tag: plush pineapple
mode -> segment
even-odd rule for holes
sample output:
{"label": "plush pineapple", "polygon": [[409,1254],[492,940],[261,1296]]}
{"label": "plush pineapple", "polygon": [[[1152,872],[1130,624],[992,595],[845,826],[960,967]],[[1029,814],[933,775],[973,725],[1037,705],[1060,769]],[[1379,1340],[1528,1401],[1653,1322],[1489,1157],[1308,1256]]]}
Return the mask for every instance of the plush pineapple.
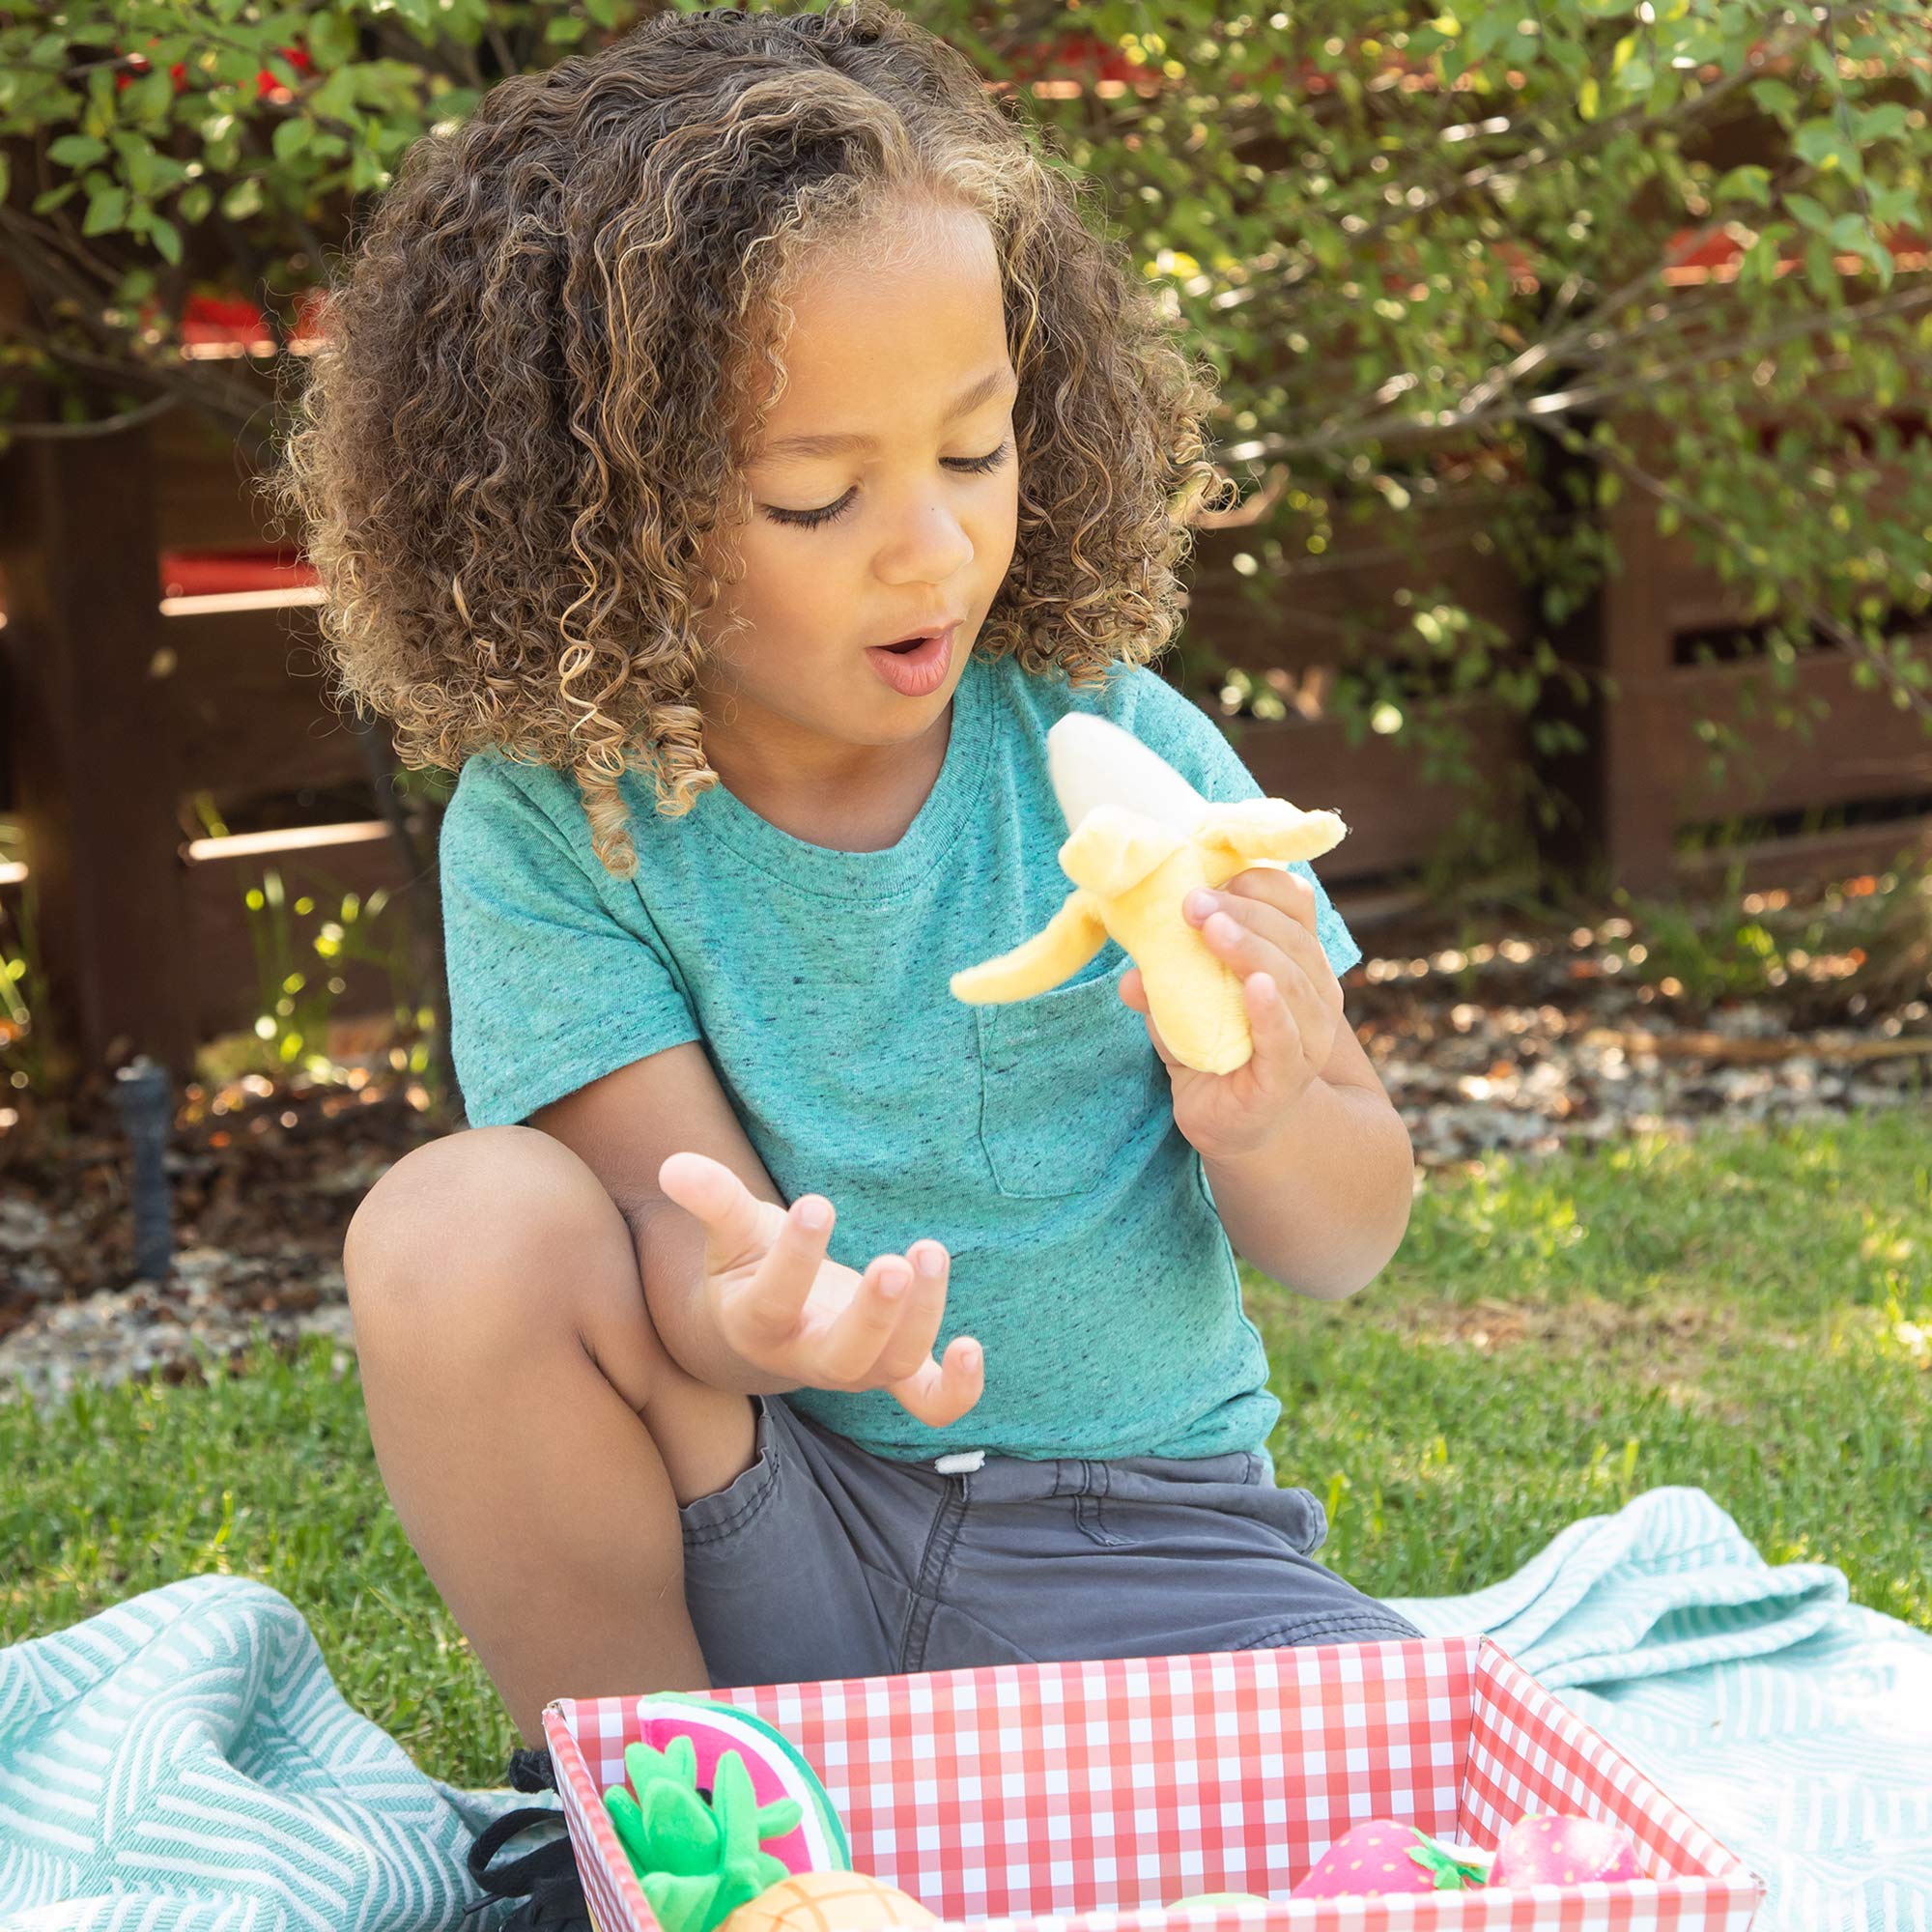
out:
{"label": "plush pineapple", "polygon": [[711,1932],[744,1904],[788,1875],[785,1864],[760,1848],[761,1839],[781,1837],[798,1827],[803,1813],[797,1801],[786,1798],[759,1807],[749,1772],[736,1751],[725,1751],[718,1760],[708,1803],[697,1787],[696,1750],[689,1737],[675,1737],[662,1753],[639,1742],[627,1747],[623,1758],[632,1788],[611,1787],[603,1796],[617,1836],[664,1932]]}
{"label": "plush pineapple", "polygon": [[864,1873],[849,1871],[800,1873],[773,1886],[735,1911],[725,1922],[722,1932],[881,1932],[881,1928],[931,1926],[939,1922],[933,1913],[908,1894]]}

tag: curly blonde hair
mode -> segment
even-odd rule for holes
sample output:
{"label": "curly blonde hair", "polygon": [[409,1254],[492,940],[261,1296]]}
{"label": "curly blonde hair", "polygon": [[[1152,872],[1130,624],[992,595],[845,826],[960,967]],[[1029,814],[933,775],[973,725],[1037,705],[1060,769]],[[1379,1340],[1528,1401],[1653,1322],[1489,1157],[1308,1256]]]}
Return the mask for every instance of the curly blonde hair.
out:
{"label": "curly blonde hair", "polygon": [[[660,814],[681,816],[712,783],[696,698],[703,650],[693,627],[721,588],[699,559],[707,539],[752,513],[740,473],[782,374],[783,297],[809,249],[854,240],[896,207],[964,207],[985,219],[998,252],[1009,351],[1020,384],[1013,415],[1020,489],[1015,554],[975,647],[1091,686],[1115,663],[1148,664],[1173,636],[1193,510],[1232,482],[1205,457],[1202,423],[1216,397],[1211,364],[1182,353],[1156,299],[1080,214],[1081,184],[1044,158],[960,52],[880,0],[850,0],[824,13],[665,12],[595,53],[498,82],[462,125],[415,143],[325,298],[322,340],[267,488],[277,512],[292,514],[324,593],[319,622],[339,695],[391,721],[404,762],[453,770],[484,747],[574,774],[603,866],[627,877],[637,865],[618,781],[629,769],[652,773]],[[731,426],[743,405],[751,423],[735,448]]]}

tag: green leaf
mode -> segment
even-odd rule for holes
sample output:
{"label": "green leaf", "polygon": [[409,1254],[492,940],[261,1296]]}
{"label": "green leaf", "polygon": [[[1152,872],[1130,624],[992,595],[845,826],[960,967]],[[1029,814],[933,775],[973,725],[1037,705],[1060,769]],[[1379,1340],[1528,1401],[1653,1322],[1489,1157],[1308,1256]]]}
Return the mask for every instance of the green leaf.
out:
{"label": "green leaf", "polygon": [[1863,214],[1855,212],[1842,214],[1830,224],[1828,238],[1835,248],[1845,251],[1861,250],[1868,236],[1868,229]]}
{"label": "green leaf", "polygon": [[1804,255],[1804,270],[1807,284],[1818,300],[1828,306],[1836,307],[1841,294],[1839,279],[1833,261],[1830,242],[1824,235],[1813,234],[1806,244]]}
{"label": "green leaf", "polygon": [[1882,141],[1893,139],[1905,132],[1909,122],[1909,111],[1904,104],[1896,101],[1886,101],[1870,107],[1857,109],[1854,115],[1856,138],[1861,146],[1867,148]]}
{"label": "green leaf", "polygon": [[206,218],[213,205],[213,188],[205,182],[197,182],[183,190],[177,205],[182,219],[190,225],[196,225]]}
{"label": "green leaf", "polygon": [[1748,90],[1757,105],[1767,113],[1782,121],[1787,121],[1796,114],[1801,104],[1801,98],[1788,83],[1776,78],[1767,78],[1750,84]]}
{"label": "green leaf", "polygon": [[166,122],[175,92],[171,76],[165,66],[158,66],[127,90],[124,99],[124,107],[130,117],[141,122]]}
{"label": "green leaf", "polygon": [[1804,122],[1794,135],[1794,147],[1801,159],[1822,170],[1837,167],[1856,177],[1860,167],[1859,156],[1836,121],[1831,118],[1818,118]]}
{"label": "green leaf", "polygon": [[1834,218],[1831,212],[1815,199],[1804,194],[1793,192],[1786,196],[1786,203],[1791,212],[1807,228],[1819,233],[1829,233]]}
{"label": "green leaf", "polygon": [[224,45],[216,49],[213,71],[217,79],[247,90],[247,99],[254,99],[254,81],[261,66],[260,52],[246,47]]}
{"label": "green leaf", "polygon": [[1762,232],[1748,249],[1740,267],[1740,281],[1762,287],[1771,285],[1775,281],[1780,254],[1780,236],[1788,230],[1781,225]]}
{"label": "green leaf", "polygon": [[1834,225],[1834,237],[1843,230],[1845,238],[1839,244],[1846,252],[1853,253],[1868,263],[1877,274],[1883,288],[1889,289],[1896,267],[1891,252],[1870,230],[1861,217],[1852,217],[1857,226],[1848,229],[1845,223]]}
{"label": "green leaf", "polygon": [[223,194],[220,205],[223,213],[234,219],[242,219],[260,212],[264,199],[261,182],[258,178],[248,177],[235,184]]}
{"label": "green leaf", "polygon": [[78,191],[80,185],[77,181],[71,181],[38,195],[32,204],[32,213],[44,213],[56,209]]}
{"label": "green leaf", "polygon": [[65,166],[79,168],[104,156],[108,151],[105,142],[94,136],[76,133],[63,136],[51,143],[47,151],[50,159]]}
{"label": "green leaf", "polygon": [[298,117],[281,121],[275,128],[271,139],[272,152],[278,159],[289,160],[308,146],[314,131],[314,124],[307,119]]}
{"label": "green leaf", "polygon": [[344,119],[352,115],[357,94],[358,79],[356,67],[346,65],[337,69],[309,99],[309,111],[317,119]]}
{"label": "green leaf", "polygon": [[356,49],[355,24],[335,10],[324,10],[309,16],[306,25],[306,46],[317,69],[325,72],[331,71],[353,57]]}
{"label": "green leaf", "polygon": [[546,44],[568,44],[580,40],[587,30],[588,24],[584,19],[571,14],[555,14],[548,21],[543,38]]}
{"label": "green leaf", "polygon": [[1872,185],[1869,192],[1873,219],[1880,224],[1888,225],[1900,224],[1918,225],[1918,197],[1916,188],[1910,185]]}
{"label": "green leaf", "polygon": [[105,67],[96,67],[88,75],[87,86],[90,104],[94,108],[93,124],[102,128],[113,125],[119,115],[119,105],[113,71]]}
{"label": "green leaf", "polygon": [[1480,61],[1493,53],[1514,31],[1514,18],[1505,9],[1492,5],[1479,12],[1468,31],[1465,46],[1470,58]]}
{"label": "green leaf", "polygon": [[114,185],[93,191],[82,226],[82,234],[89,237],[118,230],[125,225],[128,206],[128,196],[125,187]]}
{"label": "green leaf", "polygon": [[151,224],[151,239],[157,251],[172,265],[180,266],[183,253],[183,245],[180,234],[172,222],[163,216],[156,215]]}
{"label": "green leaf", "polygon": [[154,148],[147,136],[131,129],[123,128],[116,131],[113,137],[113,145],[123,163],[123,172],[132,194],[145,197],[153,192],[156,156]]}
{"label": "green leaf", "polygon": [[1733,167],[1719,180],[1714,191],[1714,200],[1720,205],[1737,200],[1747,200],[1760,206],[1768,206],[1770,202],[1770,170],[1754,163]]}

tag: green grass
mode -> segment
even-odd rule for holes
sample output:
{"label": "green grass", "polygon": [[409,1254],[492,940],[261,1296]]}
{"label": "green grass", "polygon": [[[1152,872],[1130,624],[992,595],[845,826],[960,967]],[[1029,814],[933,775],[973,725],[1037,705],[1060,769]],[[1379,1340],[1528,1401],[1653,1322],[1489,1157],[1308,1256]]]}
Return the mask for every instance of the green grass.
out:
{"label": "green grass", "polygon": [[[1845,1570],[1856,1600],[1932,1630],[1932,1120],[1914,1110],[1681,1145],[1651,1141],[1433,1181],[1395,1265],[1359,1298],[1336,1306],[1309,1303],[1252,1278],[1248,1302],[1267,1338],[1285,1417],[1272,1445],[1281,1481],[1306,1483],[1330,1503],[1329,1562],[1381,1596],[1456,1592],[1503,1577],[1577,1516],[1603,1513],[1662,1483],[1708,1489],[1772,1561],[1823,1560]],[[357,1384],[318,1339],[292,1362],[267,1354],[246,1378],[83,1391],[43,1419],[22,1400],[0,1406],[0,1644],[57,1629],[176,1577],[212,1571],[254,1577],[291,1597],[307,1617],[343,1692],[435,1774],[466,1786],[497,1783],[514,1736],[494,1692],[398,1528],[370,1453]]]}
{"label": "green grass", "polygon": [[1350,1302],[1317,1305],[1263,1280],[1249,1284],[1248,1304],[1266,1340],[1283,1416],[1271,1443],[1279,1481],[1308,1486],[1328,1503],[1332,1528],[1323,1558],[1368,1592],[1382,1596],[1458,1593],[1497,1579],[1578,1516],[1613,1511],[1641,1491],[1667,1484],[1705,1488],[1771,1561],[1825,1561],[1846,1572],[1854,1600],[1932,1630],[1932,1120],[1913,1109],[1830,1124],[1711,1136],[1687,1145],[1648,1139],[1534,1165],[1504,1164],[1441,1184],[1418,1201],[1402,1252],[1381,1278]]}

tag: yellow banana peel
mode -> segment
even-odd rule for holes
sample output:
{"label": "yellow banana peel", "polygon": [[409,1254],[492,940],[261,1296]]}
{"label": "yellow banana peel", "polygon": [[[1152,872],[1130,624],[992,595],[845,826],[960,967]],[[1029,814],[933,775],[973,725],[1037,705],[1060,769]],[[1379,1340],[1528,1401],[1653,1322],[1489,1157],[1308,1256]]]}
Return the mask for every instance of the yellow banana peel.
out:
{"label": "yellow banana peel", "polygon": [[1239,979],[1213,954],[1181,909],[1194,888],[1217,889],[1244,868],[1310,861],[1337,846],[1348,829],[1334,811],[1305,811],[1277,797],[1212,805],[1138,739],[1093,714],[1073,713],[1058,722],[1047,736],[1054,787],[1072,831],[1057,856],[1075,889],[1045,926],[1013,950],[951,976],[951,991],[967,1004],[1004,1003],[1031,997],[1065,980],[1113,938],[1139,967],[1152,1021],[1174,1057],[1192,1069],[1214,1073],[1233,1072],[1252,1056],[1252,1039]]}

